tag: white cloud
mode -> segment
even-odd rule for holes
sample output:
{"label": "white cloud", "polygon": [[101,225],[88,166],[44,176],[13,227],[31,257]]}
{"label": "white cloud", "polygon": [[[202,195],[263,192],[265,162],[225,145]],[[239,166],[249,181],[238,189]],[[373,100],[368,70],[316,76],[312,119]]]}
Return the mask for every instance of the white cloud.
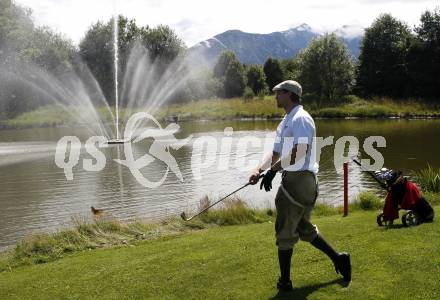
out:
{"label": "white cloud", "polygon": [[347,24],[354,25],[358,28],[368,27],[380,13],[389,13],[413,26],[418,23],[421,13],[438,5],[438,1],[420,0],[360,0],[348,1],[336,0],[331,2],[320,0],[301,1],[285,0],[266,1],[262,0],[246,0],[242,1],[234,0],[213,1],[193,0],[180,1],[176,0],[124,0],[16,0],[17,2],[33,9],[36,22],[40,25],[47,25],[68,36],[77,44],[89,26],[98,20],[108,20],[116,11],[130,18],[135,18],[139,25],[157,26],[159,24],[168,24],[181,36],[188,46],[222,32],[231,29],[237,29],[248,32],[263,33],[285,30],[302,23],[306,23],[321,31],[327,30],[331,31]]}

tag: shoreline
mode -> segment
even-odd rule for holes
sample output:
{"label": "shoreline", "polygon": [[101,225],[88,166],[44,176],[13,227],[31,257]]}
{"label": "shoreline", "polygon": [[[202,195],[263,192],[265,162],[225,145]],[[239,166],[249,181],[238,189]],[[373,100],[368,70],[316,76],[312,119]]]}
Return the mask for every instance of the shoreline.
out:
{"label": "shoreline", "polygon": [[[315,120],[440,120],[440,114],[424,115],[398,116],[391,115],[387,116],[319,116],[311,114]],[[159,120],[166,122],[178,122],[176,123],[185,122],[209,122],[232,121],[278,121],[282,119],[282,117],[251,117],[253,116],[245,117],[217,118],[207,118],[201,119],[196,117],[192,118],[189,118],[185,116],[181,118],[178,115],[177,118],[171,117],[160,118]],[[43,123],[45,124],[24,125],[14,126],[3,123],[0,122],[0,131],[5,130],[18,130],[27,129],[50,128],[77,127],[88,127],[84,124],[51,124]]]}

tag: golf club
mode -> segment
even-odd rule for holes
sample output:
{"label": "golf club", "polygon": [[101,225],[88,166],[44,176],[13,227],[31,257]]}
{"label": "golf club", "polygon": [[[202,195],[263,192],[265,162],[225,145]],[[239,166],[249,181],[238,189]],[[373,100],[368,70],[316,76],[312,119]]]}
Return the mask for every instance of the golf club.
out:
{"label": "golf club", "polygon": [[[222,198],[214,203],[205,208],[196,214],[188,218],[186,218],[186,216],[185,212],[182,212],[180,216],[185,221],[189,221],[198,216],[220,202],[244,188],[251,184],[249,181],[248,183],[235,190],[226,196]],[[262,174],[260,174],[259,179],[261,179],[264,175]]]}

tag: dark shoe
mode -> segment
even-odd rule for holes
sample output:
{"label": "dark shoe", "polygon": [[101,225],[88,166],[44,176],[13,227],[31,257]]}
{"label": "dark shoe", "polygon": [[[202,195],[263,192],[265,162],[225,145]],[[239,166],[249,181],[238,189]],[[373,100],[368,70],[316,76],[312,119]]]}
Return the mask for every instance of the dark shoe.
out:
{"label": "dark shoe", "polygon": [[344,281],[349,282],[351,281],[351,269],[350,254],[348,253],[342,252],[344,253],[339,253],[338,257],[336,260],[335,264],[335,268],[337,273],[342,275],[344,279]]}
{"label": "dark shoe", "polygon": [[293,290],[292,284],[291,280],[285,281],[281,280],[281,277],[280,277],[277,283],[277,289],[284,292],[288,292]]}

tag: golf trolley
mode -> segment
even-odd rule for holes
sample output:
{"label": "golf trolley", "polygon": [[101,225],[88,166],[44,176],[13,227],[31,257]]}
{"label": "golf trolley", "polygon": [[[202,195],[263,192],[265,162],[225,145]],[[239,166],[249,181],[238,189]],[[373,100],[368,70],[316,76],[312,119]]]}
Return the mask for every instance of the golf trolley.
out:
{"label": "golf trolley", "polygon": [[[415,201],[415,205],[408,205],[408,203],[402,203],[394,204],[396,208],[390,208],[396,212],[395,218],[398,218],[398,214],[402,209],[403,213],[401,217],[402,224],[406,227],[416,226],[422,223],[432,221],[434,217],[434,212],[432,208],[425,198],[420,193],[416,185],[408,181],[408,187],[418,191],[414,192],[419,198]],[[392,190],[401,196],[402,198],[407,188],[405,184],[405,190],[402,191],[402,182],[407,185],[407,178],[403,176],[401,171],[395,171],[383,168],[377,171],[373,171],[363,170],[372,176],[380,185],[380,186],[388,191],[387,199],[385,201],[384,212],[377,215],[376,220],[378,226],[389,226],[393,224],[393,220],[387,220],[384,213],[389,194]],[[362,168],[360,161],[353,159],[354,162]],[[399,187],[395,185],[399,183]]]}
{"label": "golf trolley", "polygon": [[[406,227],[415,226],[420,224],[421,223],[420,218],[414,210],[406,210],[401,208],[400,207],[398,211],[403,210],[404,212],[401,217],[402,224]],[[380,180],[387,182],[391,179],[393,175],[393,171],[385,168],[380,169],[382,170],[376,171],[374,173],[374,177],[375,177]],[[393,220],[385,220],[384,213],[381,213],[377,216],[376,220],[378,225],[381,226],[388,226],[393,224]]]}

